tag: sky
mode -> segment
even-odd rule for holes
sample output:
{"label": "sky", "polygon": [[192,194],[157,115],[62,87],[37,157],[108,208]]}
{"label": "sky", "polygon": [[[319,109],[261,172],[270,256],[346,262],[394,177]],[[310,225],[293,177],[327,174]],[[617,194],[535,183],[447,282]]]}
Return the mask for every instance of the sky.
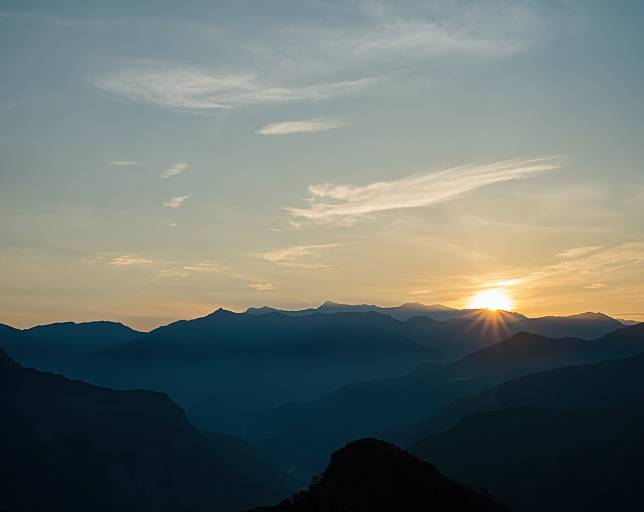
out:
{"label": "sky", "polygon": [[318,1],[48,2],[0,1],[0,322],[20,327],[58,321],[117,320],[142,330],[206,314],[219,307],[240,311],[250,306],[309,307],[328,301],[390,305],[411,302],[464,307],[480,292],[498,289],[512,298],[513,308],[531,316],[601,311],[617,317],[644,321],[644,38],[641,33],[644,5],[634,1],[487,1],[329,2]]}

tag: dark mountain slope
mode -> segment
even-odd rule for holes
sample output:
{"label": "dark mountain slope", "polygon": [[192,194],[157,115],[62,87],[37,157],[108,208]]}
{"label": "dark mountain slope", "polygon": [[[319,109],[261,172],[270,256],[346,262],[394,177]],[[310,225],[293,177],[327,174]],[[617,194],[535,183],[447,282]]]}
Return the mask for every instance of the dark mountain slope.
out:
{"label": "dark mountain slope", "polygon": [[350,444],[333,454],[330,464],[319,479],[312,483],[309,489],[276,506],[256,509],[256,512],[333,512],[425,511],[442,512],[461,510],[476,512],[509,511],[506,507],[496,502],[489,494],[468,487],[444,476],[435,466],[426,463],[395,446],[375,439],[364,439]]}
{"label": "dark mountain slope", "polygon": [[49,510],[80,511],[120,511],[235,510],[279,496],[253,484],[213,455],[207,441],[192,427],[179,407],[162,394],[146,391],[115,391],[69,380],[61,376],[21,367],[0,350],[0,451],[2,458],[0,469],[0,509],[15,511]]}
{"label": "dark mountain slope", "polygon": [[[644,401],[644,353],[622,359],[614,359],[591,364],[566,367],[550,371],[536,373],[505,382],[476,395],[456,400],[437,415],[409,431],[407,442],[411,442],[423,432],[439,431],[449,427],[465,415],[479,411],[501,409],[512,407],[543,407],[551,410],[596,408],[598,404],[615,405]],[[623,329],[604,338],[604,343],[609,343],[609,349],[623,347],[630,344],[637,345],[639,339],[644,338],[644,325],[640,325]]]}
{"label": "dark mountain slope", "polygon": [[222,433],[201,432],[209,443],[211,450],[218,460],[234,470],[238,474],[243,476],[245,484],[250,489],[254,488],[264,490],[261,496],[257,496],[256,503],[268,503],[288,496],[305,487],[306,483],[291,477],[284,473],[276,471],[269,460],[254,446],[247,442],[230,435]]}
{"label": "dark mountain slope", "polygon": [[599,410],[578,410],[552,413],[540,408],[518,408],[476,413],[467,416],[447,432],[429,436],[415,447],[413,451],[427,460],[437,464],[449,475],[472,485],[485,487],[519,512],[539,512],[545,510],[568,512],[604,511],[608,510],[633,511],[641,510],[644,499],[644,475],[641,470],[641,461],[644,456],[644,406],[642,400],[617,406],[608,404],[599,398],[594,404]]}

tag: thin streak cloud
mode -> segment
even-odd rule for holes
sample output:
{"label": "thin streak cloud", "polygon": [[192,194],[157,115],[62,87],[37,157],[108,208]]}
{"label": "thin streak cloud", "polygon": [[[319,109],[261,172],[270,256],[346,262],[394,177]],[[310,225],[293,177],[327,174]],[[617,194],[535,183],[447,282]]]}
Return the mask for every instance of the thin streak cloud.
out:
{"label": "thin streak cloud", "polygon": [[162,203],[164,207],[173,208],[177,208],[181,206],[185,201],[191,197],[191,193],[187,195],[183,196],[178,196],[173,198],[168,201]]}
{"label": "thin streak cloud", "polygon": [[142,265],[150,264],[154,262],[149,259],[137,256],[125,255],[120,255],[122,256],[117,256],[111,259],[109,263],[110,265],[120,267]]}
{"label": "thin streak cloud", "polygon": [[250,283],[248,286],[256,291],[270,291],[276,289],[276,287],[275,283]]}
{"label": "thin streak cloud", "polygon": [[183,173],[188,169],[188,163],[177,163],[164,170],[164,172],[159,176],[162,178],[168,179]]}
{"label": "thin streak cloud", "polygon": [[346,121],[338,119],[326,119],[319,118],[307,120],[280,122],[268,124],[259,129],[254,133],[267,136],[311,133],[317,133],[343,127],[350,126]]}
{"label": "thin streak cloud", "polygon": [[300,219],[319,224],[328,224],[351,225],[361,219],[380,212],[410,208],[426,207],[451,200],[482,187],[497,183],[530,177],[537,173],[558,169],[561,165],[552,157],[526,160],[509,160],[483,165],[468,165],[456,167],[441,171],[409,176],[393,181],[373,183],[365,186],[337,185],[331,183],[315,184],[308,187],[310,193],[309,206],[305,208],[287,207],[286,210],[293,219]]}
{"label": "thin streak cloud", "polygon": [[156,64],[143,69],[135,67],[99,77],[95,82],[96,86],[114,95],[134,102],[152,104],[176,110],[195,111],[203,111],[266,104],[278,104],[296,102],[317,101],[350,94],[369,87],[377,81],[373,78],[363,78],[355,80],[322,82],[305,85],[293,85],[260,81],[254,74],[223,74],[196,68],[173,67],[162,64]]}
{"label": "thin streak cloud", "polygon": [[609,247],[576,247],[557,255],[560,259],[562,254],[569,255],[555,263],[542,267],[519,277],[496,283],[497,285],[536,288],[547,286],[554,281],[560,284],[573,285],[582,285],[587,289],[600,289],[609,287],[603,281],[613,278],[618,278],[621,271],[641,267],[644,263],[644,242],[631,242]]}
{"label": "thin streak cloud", "polygon": [[329,249],[337,248],[340,244],[331,244],[303,245],[271,250],[267,252],[256,255],[259,258],[275,264],[279,266],[288,267],[308,268],[310,269],[331,267],[331,265],[316,262],[311,260],[319,258]]}
{"label": "thin streak cloud", "polygon": [[208,261],[199,261],[192,264],[183,266],[184,270],[200,272],[220,272],[225,269],[221,266],[216,264]]}
{"label": "thin streak cloud", "polygon": [[128,160],[116,160],[108,162],[108,165],[113,166],[111,167],[124,168],[131,167],[140,165],[140,162],[136,161]]}

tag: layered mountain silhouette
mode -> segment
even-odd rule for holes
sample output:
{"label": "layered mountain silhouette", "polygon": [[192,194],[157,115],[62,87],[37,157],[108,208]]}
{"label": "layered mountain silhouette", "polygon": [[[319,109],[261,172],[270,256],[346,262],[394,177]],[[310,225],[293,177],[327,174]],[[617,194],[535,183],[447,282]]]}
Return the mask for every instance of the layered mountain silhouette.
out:
{"label": "layered mountain silhouette", "polygon": [[245,313],[254,314],[280,313],[292,316],[305,316],[317,313],[329,314],[342,313],[356,313],[375,312],[388,315],[397,320],[404,321],[414,317],[425,317],[440,321],[450,320],[456,318],[460,318],[472,313],[473,310],[461,310],[438,304],[436,305],[426,305],[419,303],[406,303],[399,306],[387,307],[365,304],[354,305],[337,303],[332,301],[327,301],[318,307],[300,310],[282,310],[267,306],[255,308],[248,308]]}
{"label": "layered mountain silhouette", "polygon": [[[538,372],[505,382],[477,394],[456,400],[432,418],[416,426],[416,437],[419,432],[440,431],[452,426],[461,418],[471,413],[508,408],[529,407],[538,407],[554,410],[605,408],[611,406],[622,406],[644,400],[644,352],[628,358],[615,358],[617,353],[624,355],[628,347],[639,347],[644,339],[644,323],[622,329],[599,340],[594,350],[600,352],[600,345],[606,345],[608,352],[604,358],[596,354],[596,359],[609,359],[596,363],[565,367],[550,371]],[[413,442],[414,438],[410,437],[405,442]]]}
{"label": "layered mountain silhouette", "polygon": [[447,362],[495,343],[510,335],[524,323],[536,328],[586,334],[594,329],[599,333],[620,323],[607,317],[591,316],[531,319],[515,313],[463,310],[460,318],[440,322],[416,313],[425,310],[455,312],[446,307],[409,304],[393,310],[405,311],[408,320],[400,321],[387,314],[370,311],[371,306],[355,306],[360,312],[338,312],[346,307],[328,302],[322,312],[293,315],[281,313],[241,314],[220,310],[201,318],[173,323],[146,333],[139,333],[120,324],[104,322],[54,324],[20,331],[8,328],[0,330],[0,345],[21,364],[44,370],[59,372],[97,384],[119,389],[144,388],[166,392],[210,430],[243,432],[269,409],[287,402],[306,400],[352,382],[396,376],[410,371],[424,362]]}
{"label": "layered mountain silhouette", "polygon": [[418,364],[436,357],[436,350],[402,334],[402,324],[389,317],[373,313],[361,314],[317,315],[299,318],[276,314],[257,316],[218,310],[212,314],[195,320],[176,322],[113,348],[99,352],[86,359],[73,375],[99,384],[117,388],[140,387],[168,392],[177,401],[211,430],[240,431],[249,422],[248,418],[283,402],[311,397],[357,379],[393,375],[409,370]]}
{"label": "layered mountain silhouette", "polygon": [[[202,318],[176,322],[144,334],[114,322],[62,323],[21,330],[0,324],[0,382],[0,510],[234,511],[281,501],[322,468],[336,447],[351,443],[334,455],[330,465],[308,490],[267,510],[506,510],[488,495],[459,483],[485,488],[518,510],[636,510],[644,483],[637,472],[644,448],[640,439],[644,420],[644,324],[628,327],[598,312],[566,317],[528,318],[517,313],[464,310],[409,304],[394,309],[326,303],[320,309],[295,312],[257,310],[241,313],[219,310]],[[394,446],[374,439],[350,441],[377,435],[407,446],[450,476]],[[441,322],[428,315],[440,313],[455,316]],[[61,372],[91,384],[38,370]],[[198,430],[168,394],[187,410]]]}
{"label": "layered mountain silhouette", "polygon": [[[644,351],[644,325],[623,328],[599,339],[588,341],[574,338],[550,339],[526,333],[520,333],[448,365],[427,364],[402,377],[375,380],[352,384],[321,396],[313,401],[292,403],[276,408],[259,423],[253,433],[255,442],[270,451],[286,465],[294,465],[305,475],[316,472],[333,448],[354,438],[377,435],[384,435],[393,440],[407,442],[414,437],[417,424],[437,413],[452,400],[476,393],[506,380],[533,373],[565,366],[636,354]],[[306,439],[317,439],[315,444],[306,443]]]}
{"label": "layered mountain silhouette", "polygon": [[22,367],[0,350],[0,452],[2,456],[0,467],[0,510],[19,511],[48,510],[83,511],[186,511],[239,510],[254,505],[278,500],[293,488],[276,485],[278,477],[264,464],[259,474],[245,473],[242,452],[236,451],[236,464],[227,463],[226,450],[230,450],[231,442],[216,438],[207,440],[190,424],[182,410],[165,395],[148,391],[116,391],[98,387],[56,375]]}
{"label": "layered mountain silhouette", "polygon": [[478,395],[457,401],[422,426],[426,435],[414,446],[413,451],[444,469],[449,475],[477,486],[484,486],[519,511],[558,510],[564,511],[639,510],[644,499],[644,478],[640,469],[644,450],[644,353],[632,357],[570,367],[534,374],[504,383]]}
{"label": "layered mountain silhouette", "polygon": [[292,316],[306,316],[317,313],[330,314],[340,313],[375,312],[387,315],[401,321],[406,321],[412,318],[421,317],[428,318],[439,321],[444,321],[462,318],[476,319],[482,316],[499,316],[507,326],[506,335],[524,331],[548,337],[576,337],[588,339],[594,339],[621,327],[623,323],[604,314],[590,312],[568,316],[550,316],[535,318],[529,318],[519,313],[503,311],[494,312],[480,309],[457,309],[438,304],[434,305],[426,305],[419,303],[406,303],[399,306],[387,307],[365,304],[355,305],[338,303],[331,301],[327,301],[319,307],[292,311],[278,309],[266,306],[255,308],[248,308],[246,312],[252,314],[280,313]]}
{"label": "layered mountain silhouette", "polygon": [[421,460],[394,445],[375,439],[364,439],[351,443],[334,453],[328,466],[319,479],[314,480],[307,491],[302,492],[276,506],[259,508],[254,512],[334,512],[425,511],[445,512],[460,510],[476,512],[501,512],[510,511],[507,507],[498,503],[490,494],[464,485],[443,475],[436,467]]}
{"label": "layered mountain silhouette", "polygon": [[65,371],[72,367],[82,358],[94,352],[116,346],[143,334],[120,323],[103,321],[81,323],[67,322],[36,326],[28,329],[21,330],[0,324],[0,345],[10,356],[24,365],[35,368],[51,371]]}

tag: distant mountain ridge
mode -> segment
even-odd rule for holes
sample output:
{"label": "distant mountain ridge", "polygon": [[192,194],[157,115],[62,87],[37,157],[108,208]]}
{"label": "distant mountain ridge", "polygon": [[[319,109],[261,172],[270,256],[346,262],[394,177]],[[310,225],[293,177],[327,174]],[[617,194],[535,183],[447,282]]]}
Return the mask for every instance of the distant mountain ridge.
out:
{"label": "distant mountain ridge", "polygon": [[400,321],[404,321],[415,316],[424,316],[436,320],[443,321],[461,317],[466,315],[465,311],[438,304],[436,305],[426,305],[419,303],[406,303],[399,306],[389,307],[383,307],[375,305],[365,304],[354,305],[337,303],[333,301],[326,301],[317,308],[310,308],[302,310],[282,310],[268,306],[264,306],[256,308],[252,307],[247,309],[245,313],[254,314],[281,313],[292,316],[304,316],[319,313],[327,314],[342,313],[356,313],[375,312],[385,314]]}
{"label": "distant mountain ridge", "polygon": [[[398,306],[380,306],[372,304],[343,304],[328,300],[318,307],[299,310],[285,310],[268,306],[250,307],[245,310],[246,313],[258,315],[272,313],[280,313],[292,316],[305,316],[317,313],[329,314],[355,312],[376,312],[384,314],[401,321],[407,320],[416,316],[431,318],[440,321],[444,321],[459,318],[472,318],[487,311],[483,309],[455,308],[439,304],[428,305],[412,302],[402,304]],[[506,322],[534,321],[539,320],[541,324],[566,319],[570,321],[580,320],[602,322],[611,322],[612,331],[622,325],[628,325],[634,322],[618,320],[599,312],[586,312],[577,314],[561,316],[528,317],[521,313],[514,311],[497,311],[503,315]],[[550,333],[538,333],[548,336]],[[592,334],[596,337],[597,333]]]}
{"label": "distant mountain ridge", "polygon": [[45,370],[63,372],[74,362],[85,355],[112,347],[144,334],[120,323],[107,321],[80,322],[68,322],[40,325],[21,330],[0,324],[0,348],[4,349],[12,358],[27,366]]}

